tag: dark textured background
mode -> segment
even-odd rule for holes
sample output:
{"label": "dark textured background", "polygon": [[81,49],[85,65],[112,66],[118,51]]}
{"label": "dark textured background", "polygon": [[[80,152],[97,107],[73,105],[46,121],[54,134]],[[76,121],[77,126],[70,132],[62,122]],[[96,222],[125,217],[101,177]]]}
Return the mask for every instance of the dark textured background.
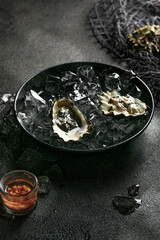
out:
{"label": "dark textured background", "polygon": [[[160,132],[159,125],[160,111],[156,110],[155,114],[151,123],[144,133],[133,142],[117,152],[105,153],[102,160],[100,155],[92,161],[92,157],[84,156],[80,159],[74,155],[71,160],[63,161],[60,162],[70,179],[63,182],[63,186],[60,187],[60,183],[53,182],[52,188],[50,193],[44,197],[40,196],[36,210],[26,217],[16,218],[14,221],[0,217],[0,239],[19,239],[28,240],[33,239],[48,240],[61,239],[68,240],[77,239],[92,240],[90,239],[141,240],[160,239],[160,189],[159,185],[160,179],[159,169],[160,165]],[[0,51],[1,55],[0,62],[0,93],[16,92],[22,83],[33,75],[46,68],[62,63],[76,61],[95,61],[104,63],[117,65],[116,60],[107,55],[105,51],[101,49],[92,35],[88,23],[87,18],[89,11],[95,4],[97,0],[58,0],[45,0],[41,1],[27,0],[28,1],[20,0],[0,0]],[[140,193],[138,197],[142,199],[142,206],[133,214],[126,216],[120,215],[112,206],[113,197],[117,194],[127,194],[126,188],[130,185],[140,183]],[[0,155],[0,175],[6,167],[4,157]]]}

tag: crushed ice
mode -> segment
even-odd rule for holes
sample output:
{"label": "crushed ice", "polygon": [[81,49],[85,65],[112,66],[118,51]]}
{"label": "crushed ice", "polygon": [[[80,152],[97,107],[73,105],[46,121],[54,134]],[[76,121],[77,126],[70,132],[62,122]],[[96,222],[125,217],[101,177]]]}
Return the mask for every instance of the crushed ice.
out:
{"label": "crushed ice", "polygon": [[[139,118],[135,119],[131,118],[108,116],[107,118],[101,111],[99,105],[99,97],[102,93],[102,91],[111,90],[115,89],[124,95],[129,93],[134,97],[139,97],[141,94],[140,90],[135,86],[131,80],[134,76],[129,72],[121,75],[110,70],[111,69],[106,69],[99,73],[95,72],[91,66],[82,66],[78,68],[76,73],[68,71],[64,72],[59,76],[48,75],[45,80],[45,84],[38,89],[32,89],[26,93],[25,97],[24,104],[18,113],[18,118],[21,123],[33,136],[54,146],[66,149],[74,149],[81,150],[101,148],[115,144],[124,140],[131,136],[136,131],[142,127],[146,122],[147,118]],[[70,99],[80,110],[87,119],[92,125],[94,129],[93,133],[82,138],[80,142],[73,143],[73,142],[64,143],[64,141],[58,137],[58,135],[53,133],[52,126],[52,118],[51,114],[53,103],[57,100],[64,97]]]}

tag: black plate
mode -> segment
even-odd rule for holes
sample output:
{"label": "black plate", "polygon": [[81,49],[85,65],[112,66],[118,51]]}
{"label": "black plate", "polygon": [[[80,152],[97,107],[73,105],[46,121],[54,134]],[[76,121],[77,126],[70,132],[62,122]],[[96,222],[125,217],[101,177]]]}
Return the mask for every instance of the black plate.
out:
{"label": "black plate", "polygon": [[[16,117],[20,109],[24,104],[24,100],[26,92],[31,90],[31,89],[36,91],[41,90],[41,89],[44,84],[47,75],[54,75],[59,76],[62,72],[67,71],[69,71],[76,72],[77,68],[81,66],[88,65],[92,66],[94,68],[95,72],[99,72],[103,70],[104,69],[109,68],[113,69],[113,72],[115,72],[119,74],[122,74],[130,72],[130,71],[120,68],[118,68],[114,66],[104,64],[92,62],[76,62],[74,63],[68,63],[52,67],[41,72],[27,80],[21,87],[17,93],[14,106],[16,114]],[[113,145],[108,146],[101,148],[97,148],[89,150],[74,150],[66,149],[52,145],[42,140],[37,139],[36,137],[32,135],[32,133],[28,131],[23,123],[24,122],[19,121],[19,118],[17,117],[18,120],[23,129],[34,138],[40,142],[44,144],[59,150],[64,150],[72,152],[95,152],[107,150],[120,146],[130,141],[136,137],[146,129],[146,128],[149,124],[153,116],[154,108],[154,102],[152,94],[150,90],[147,86],[140,78],[136,77],[134,80],[135,85],[140,89],[142,93],[140,99],[147,104],[150,110],[148,120],[144,126],[136,133],[131,136],[127,139]]]}

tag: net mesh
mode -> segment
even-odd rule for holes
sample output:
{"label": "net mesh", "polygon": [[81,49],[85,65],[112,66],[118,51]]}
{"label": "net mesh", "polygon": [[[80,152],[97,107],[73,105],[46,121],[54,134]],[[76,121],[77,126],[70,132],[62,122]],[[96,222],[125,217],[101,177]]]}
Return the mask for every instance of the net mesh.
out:
{"label": "net mesh", "polygon": [[148,23],[151,25],[160,25],[160,1],[158,0],[153,1],[139,0],[100,0],[94,7],[90,12],[89,17],[91,28],[95,36],[102,46],[106,48],[109,53],[113,53],[118,59],[127,63],[129,69],[132,69],[137,75],[143,79],[150,88],[153,94],[157,106],[160,106],[160,58],[154,56],[149,53],[142,51],[138,54],[133,53],[128,47],[126,43],[127,36],[135,30],[144,26]]}

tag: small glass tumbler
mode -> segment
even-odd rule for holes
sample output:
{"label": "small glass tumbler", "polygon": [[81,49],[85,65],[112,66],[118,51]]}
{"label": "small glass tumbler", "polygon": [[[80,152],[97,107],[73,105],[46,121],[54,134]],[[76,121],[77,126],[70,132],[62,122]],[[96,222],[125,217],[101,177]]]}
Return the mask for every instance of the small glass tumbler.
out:
{"label": "small glass tumbler", "polygon": [[6,210],[9,214],[17,215],[21,216],[30,213],[36,206],[37,200],[38,184],[38,180],[35,175],[27,171],[21,170],[16,170],[11,172],[10,172],[3,176],[0,182],[1,195],[3,202],[3,204]]}

